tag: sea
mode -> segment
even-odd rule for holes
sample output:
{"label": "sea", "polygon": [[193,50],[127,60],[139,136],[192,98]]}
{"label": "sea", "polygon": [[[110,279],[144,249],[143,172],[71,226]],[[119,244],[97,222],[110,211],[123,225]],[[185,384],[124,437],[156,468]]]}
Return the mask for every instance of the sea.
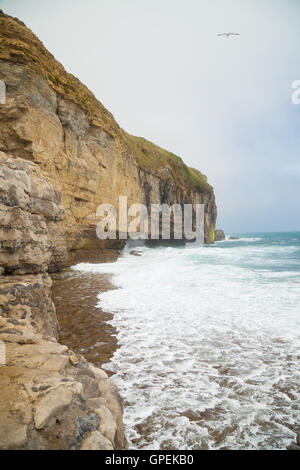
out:
{"label": "sea", "polygon": [[300,232],[283,233],[254,233],[236,234],[237,240],[228,239],[206,246],[187,245],[183,247],[138,248],[140,256],[132,256],[128,247],[116,263],[76,265],[75,270],[111,274],[112,282],[117,289],[99,293],[98,304],[100,308],[113,314],[111,322],[116,331],[118,346],[112,358],[103,367],[114,374],[113,378],[124,400],[124,418],[125,430],[130,449],[173,449],[188,450],[211,449],[285,449],[294,442],[300,429]]}

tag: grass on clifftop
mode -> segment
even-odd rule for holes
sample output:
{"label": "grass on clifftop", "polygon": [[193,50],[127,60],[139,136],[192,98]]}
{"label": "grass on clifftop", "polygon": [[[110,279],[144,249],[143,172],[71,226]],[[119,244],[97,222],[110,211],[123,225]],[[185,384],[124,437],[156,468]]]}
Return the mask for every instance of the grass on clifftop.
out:
{"label": "grass on clifftop", "polygon": [[125,139],[128,146],[133,152],[137,161],[138,165],[146,171],[150,171],[161,176],[161,177],[174,179],[178,184],[189,185],[193,188],[202,190],[203,191],[211,191],[212,187],[207,183],[206,178],[201,172],[187,166],[180,157],[164,149],[141,137],[136,137],[129,134],[125,133]]}
{"label": "grass on clifftop", "polygon": [[51,87],[65,99],[73,101],[79,105],[86,113],[91,123],[102,128],[115,138],[119,139],[121,143],[135,159],[139,167],[145,170],[157,174],[162,178],[171,179],[181,186],[186,186],[206,192],[212,191],[212,187],[206,182],[206,177],[199,172],[185,165],[181,158],[161,148],[145,139],[129,135],[119,127],[113,116],[96,98],[93,93],[74,76],[66,72],[64,68],[44,46],[41,42],[24,23],[5,14],[0,9],[0,60],[18,64],[23,64],[43,75]]}

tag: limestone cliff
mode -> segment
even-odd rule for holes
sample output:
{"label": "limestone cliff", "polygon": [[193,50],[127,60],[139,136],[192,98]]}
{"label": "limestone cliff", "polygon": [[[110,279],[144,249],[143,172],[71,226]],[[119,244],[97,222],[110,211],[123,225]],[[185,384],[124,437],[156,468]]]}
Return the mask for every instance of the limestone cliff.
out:
{"label": "limestone cliff", "polygon": [[54,187],[62,193],[62,202],[65,212],[64,230],[69,263],[89,258],[99,259],[107,248],[122,248],[123,241],[101,241],[96,238],[95,231],[97,206],[103,202],[112,204],[117,207],[119,195],[127,195],[129,204],[140,202],[148,205],[152,203],[205,203],[205,239],[207,243],[213,242],[216,217],[216,209],[214,193],[205,176],[198,171],[187,167],[180,158],[144,139],[131,136],[121,129],[112,116],[85,86],[73,76],[67,73],[31,31],[20,21],[0,13],[0,77],[7,85],[7,103],[0,107],[0,150],[36,163],[47,173]]}

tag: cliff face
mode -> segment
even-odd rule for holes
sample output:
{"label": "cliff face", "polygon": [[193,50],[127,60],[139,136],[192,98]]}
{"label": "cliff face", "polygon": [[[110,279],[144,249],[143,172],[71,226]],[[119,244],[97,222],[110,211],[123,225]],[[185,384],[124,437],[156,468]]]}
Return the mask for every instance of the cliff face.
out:
{"label": "cliff face", "polygon": [[1,214],[0,237],[0,270],[6,274],[12,274],[39,273],[48,270],[59,270],[66,264],[66,246],[63,227],[61,223],[64,217],[64,212],[61,202],[61,194],[52,185],[42,172],[39,167],[31,162],[22,159],[10,157],[0,151],[0,204]]}
{"label": "cliff face", "polygon": [[117,256],[117,250],[123,247],[125,241],[113,240],[101,241],[96,236],[96,209],[100,203],[110,203],[117,207],[119,195],[127,195],[129,204],[140,202],[148,206],[152,203],[203,203],[205,207],[205,239],[207,243],[213,243],[216,217],[216,208],[213,190],[202,173],[186,166],[180,158],[143,139],[131,136],[119,128],[113,117],[96,99],[90,91],[62,67],[23,23],[0,12],[0,79],[6,83],[6,103],[0,106],[0,356],[3,363],[3,344],[6,352],[6,363],[0,365],[0,448],[51,449],[103,449],[126,448],[126,443],[123,432],[121,399],[115,386],[105,373],[57,342],[59,329],[54,306],[51,300],[51,279],[48,273],[62,270],[66,265],[82,261],[97,261]]}
{"label": "cliff face", "polygon": [[216,208],[213,190],[202,173],[186,166],[180,158],[141,138],[131,136],[122,130],[111,115],[85,86],[63,68],[24,24],[1,13],[0,18],[0,77],[7,85],[7,103],[1,106],[0,149],[13,155],[36,163],[46,172],[55,188],[61,192],[65,216],[64,228],[69,263],[85,259],[99,259],[110,248],[122,248],[123,241],[101,241],[96,238],[95,227],[97,223],[96,210],[100,203],[112,203],[117,209],[119,195],[128,195],[128,204],[140,202],[148,206],[152,203],[205,203],[205,239],[207,243],[213,242],[216,217]]}

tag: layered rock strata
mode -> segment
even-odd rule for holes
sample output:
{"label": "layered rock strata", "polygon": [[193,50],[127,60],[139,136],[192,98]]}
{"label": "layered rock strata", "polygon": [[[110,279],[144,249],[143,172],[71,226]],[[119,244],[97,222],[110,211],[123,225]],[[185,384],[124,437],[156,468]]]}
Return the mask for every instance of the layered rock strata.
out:
{"label": "layered rock strata", "polygon": [[0,13],[0,79],[6,83],[6,104],[0,107],[0,150],[36,163],[46,172],[55,188],[61,192],[65,216],[63,225],[66,243],[68,264],[89,259],[100,260],[108,255],[107,250],[120,250],[124,245],[124,241],[116,240],[101,241],[97,238],[95,228],[97,223],[96,210],[100,203],[111,203],[118,211],[119,195],[128,196],[128,206],[134,203],[143,203],[148,207],[152,203],[205,204],[205,242],[213,243],[216,218],[216,206],[213,188],[207,183],[207,178],[197,170],[187,167],[179,157],[153,144],[145,139],[131,136],[120,128],[113,117],[86,87],[64,69],[46,49],[36,36],[19,20]]}

